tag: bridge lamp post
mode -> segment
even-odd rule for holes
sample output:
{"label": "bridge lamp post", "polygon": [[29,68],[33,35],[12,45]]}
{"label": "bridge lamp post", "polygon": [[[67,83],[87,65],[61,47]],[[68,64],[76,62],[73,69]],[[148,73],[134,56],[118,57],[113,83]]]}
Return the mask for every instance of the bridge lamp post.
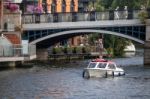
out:
{"label": "bridge lamp post", "polygon": [[102,59],[103,57],[103,53],[102,55],[103,49],[103,42],[102,38],[99,38],[98,42],[99,50],[99,58]]}

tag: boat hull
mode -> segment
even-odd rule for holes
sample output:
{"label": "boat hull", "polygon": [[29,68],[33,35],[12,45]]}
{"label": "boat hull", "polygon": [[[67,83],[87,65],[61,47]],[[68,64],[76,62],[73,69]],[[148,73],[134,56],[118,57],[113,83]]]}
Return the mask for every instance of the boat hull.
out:
{"label": "boat hull", "polygon": [[88,78],[91,77],[89,78],[94,77],[104,77],[113,76],[111,77],[116,76],[120,76],[126,74],[122,71],[118,71],[106,70],[102,69],[104,70],[100,69],[95,69],[87,68],[89,69],[84,69],[84,72],[86,72],[86,75],[83,74],[83,78],[85,75],[87,79]]}
{"label": "boat hull", "polygon": [[94,69],[86,69],[85,69],[87,73],[88,71],[88,76],[91,77],[105,77],[106,75],[107,70],[106,72],[106,70]]}

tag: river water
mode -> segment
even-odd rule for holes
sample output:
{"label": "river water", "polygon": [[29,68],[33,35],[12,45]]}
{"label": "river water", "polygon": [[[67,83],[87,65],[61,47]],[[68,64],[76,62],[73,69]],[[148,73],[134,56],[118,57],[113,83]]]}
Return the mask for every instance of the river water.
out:
{"label": "river water", "polygon": [[116,77],[112,78],[113,77],[103,78],[96,78],[84,79],[82,78],[82,74],[83,68],[87,66],[87,65],[90,60],[79,61],[67,63],[60,65],[59,65],[59,68],[55,68],[58,67],[57,65],[50,65],[46,64],[40,65],[36,65],[32,67],[28,68],[14,68],[2,70],[0,72],[0,99],[150,99],[150,69],[144,68],[142,64],[143,64],[143,57],[135,57],[131,58],[124,58],[112,59],[115,61],[123,67],[126,72],[125,76]]}

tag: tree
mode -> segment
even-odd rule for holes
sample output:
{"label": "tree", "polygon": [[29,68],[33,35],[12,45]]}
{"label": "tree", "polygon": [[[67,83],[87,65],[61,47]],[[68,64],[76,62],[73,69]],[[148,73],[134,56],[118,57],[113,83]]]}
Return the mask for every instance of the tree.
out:
{"label": "tree", "polygon": [[93,2],[91,2],[90,1],[88,9],[92,9],[94,7],[96,11],[104,11],[105,9],[103,5],[103,1],[102,3],[103,0],[96,0],[96,1],[93,6]]}
{"label": "tree", "polygon": [[[129,9],[140,9],[142,4],[144,6],[146,7],[144,8],[149,8],[150,6],[150,0],[113,0],[112,4],[110,5],[112,8],[116,8],[118,6],[121,8],[125,7],[123,6],[128,6]],[[106,0],[106,1],[107,1],[108,0]]]}
{"label": "tree", "polygon": [[94,34],[90,34],[89,37],[89,42],[91,45],[95,44],[95,41],[97,41],[99,37],[99,34],[97,33],[92,33]]}
{"label": "tree", "polygon": [[112,56],[123,56],[125,47],[131,43],[131,41],[121,37],[119,37],[112,35],[104,35],[104,46],[107,50],[108,49],[112,48],[113,49],[113,53],[114,55]]}

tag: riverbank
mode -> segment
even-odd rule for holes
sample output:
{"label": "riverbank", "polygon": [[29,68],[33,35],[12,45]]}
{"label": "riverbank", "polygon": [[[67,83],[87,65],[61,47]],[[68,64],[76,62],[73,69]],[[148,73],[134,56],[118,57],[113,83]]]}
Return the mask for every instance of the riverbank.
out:
{"label": "riverbank", "polygon": [[[96,59],[94,58],[87,59],[89,58],[85,59],[86,58],[73,58],[71,59],[57,59],[53,60],[41,61],[37,60],[25,62],[22,63],[24,64],[19,64],[15,67],[21,67],[26,68],[36,66],[48,66],[56,68],[63,67],[68,67],[65,65],[70,64],[76,64],[77,67],[79,64],[84,64],[86,67],[87,65],[91,60]],[[131,57],[117,58],[105,58],[106,60],[110,60],[115,61],[118,65],[123,66],[130,66],[143,65],[143,57],[141,56],[133,56],[135,57]],[[10,66],[6,66],[6,64],[4,65],[5,64],[0,64],[1,65],[0,68],[7,68],[9,67],[10,69]]]}

